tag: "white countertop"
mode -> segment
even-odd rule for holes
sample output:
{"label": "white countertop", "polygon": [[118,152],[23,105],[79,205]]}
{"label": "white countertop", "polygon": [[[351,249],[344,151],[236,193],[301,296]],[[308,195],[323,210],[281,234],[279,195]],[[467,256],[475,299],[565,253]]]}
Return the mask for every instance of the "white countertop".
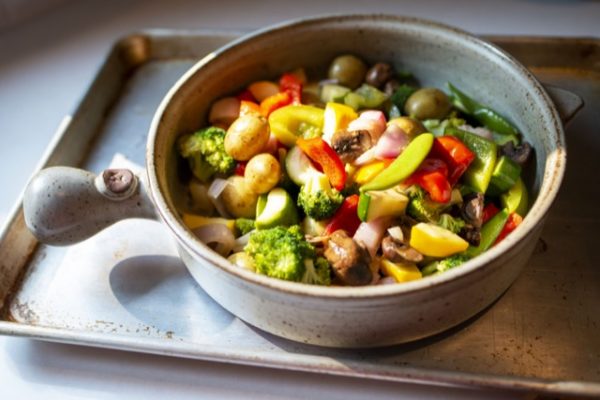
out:
{"label": "white countertop", "polygon": [[[376,12],[401,14],[437,20],[480,34],[575,36],[600,36],[600,1],[485,0],[425,1],[342,0],[264,1],[259,2],[224,0],[213,2],[176,0],[170,1],[104,1],[61,2],[52,10],[0,32],[0,164],[7,178],[0,196],[0,223],[3,223],[63,117],[74,109],[114,41],[134,31],[147,28],[251,30],[287,19],[326,13]],[[196,361],[40,342],[17,338],[0,337],[0,398],[50,399],[123,397],[151,399],[174,398],[288,398],[292,399],[315,398],[341,399],[378,398],[483,398],[490,399],[513,398],[513,393],[434,387],[363,380]],[[0,1],[0,15],[6,10],[7,5],[18,1]]]}

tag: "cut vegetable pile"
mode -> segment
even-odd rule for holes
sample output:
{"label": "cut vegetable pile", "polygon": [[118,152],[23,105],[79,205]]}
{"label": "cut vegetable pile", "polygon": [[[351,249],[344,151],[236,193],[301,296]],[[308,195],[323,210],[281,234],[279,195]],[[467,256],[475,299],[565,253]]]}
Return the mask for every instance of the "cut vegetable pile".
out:
{"label": "cut vegetable pile", "polygon": [[277,82],[265,80],[250,83],[242,92],[216,100],[209,111],[208,125],[193,133],[182,133],[177,143],[179,155],[189,164],[189,206],[181,210],[183,222],[205,243],[239,267],[275,278],[317,285],[354,286],[408,282],[452,269],[496,245],[520,225],[528,209],[528,191],[520,176],[532,150],[509,120],[448,83],[447,93],[438,88],[420,88],[409,73],[397,71],[382,61],[370,66],[354,55],[342,55],[332,60],[327,78],[310,82],[302,68],[282,74]]}

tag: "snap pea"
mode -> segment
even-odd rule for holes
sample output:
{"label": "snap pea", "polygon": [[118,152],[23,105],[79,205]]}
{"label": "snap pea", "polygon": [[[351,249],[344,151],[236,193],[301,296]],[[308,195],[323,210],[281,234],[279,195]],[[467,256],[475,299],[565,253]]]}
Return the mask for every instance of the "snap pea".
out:
{"label": "snap pea", "polygon": [[420,165],[426,157],[432,147],[434,136],[430,133],[423,133],[412,140],[400,155],[387,167],[373,179],[360,188],[361,192],[372,190],[382,190],[390,188],[394,186],[410,176]]}
{"label": "snap pea", "polygon": [[466,251],[466,255],[472,258],[482,253],[490,248],[494,243],[504,227],[509,217],[509,213],[507,209],[502,209],[487,222],[483,226],[481,229],[481,240],[479,246],[470,246]]}
{"label": "snap pea", "polygon": [[467,114],[471,115],[479,122],[489,129],[496,133],[494,139],[500,146],[512,140],[517,146],[519,143],[519,134],[515,127],[493,109],[479,103],[468,96],[450,83],[447,84],[451,93],[450,97],[454,106]]}

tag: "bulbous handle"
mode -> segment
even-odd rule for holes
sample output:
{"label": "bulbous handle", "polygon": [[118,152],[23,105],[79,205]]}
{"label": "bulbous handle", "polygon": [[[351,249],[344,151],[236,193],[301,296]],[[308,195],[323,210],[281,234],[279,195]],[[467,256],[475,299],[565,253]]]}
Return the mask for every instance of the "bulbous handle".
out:
{"label": "bulbous handle", "polygon": [[69,167],[51,167],[42,170],[32,178],[25,191],[23,206],[26,225],[39,241],[48,244],[60,246],[73,244],[88,238],[117,221],[128,218],[142,218],[157,219],[155,209],[147,193],[143,180],[127,169],[107,169],[97,176],[87,171]]}
{"label": "bulbous handle", "polygon": [[583,99],[575,93],[549,84],[544,84],[546,90],[550,97],[554,103],[563,123],[566,124],[573,118],[584,105]]}

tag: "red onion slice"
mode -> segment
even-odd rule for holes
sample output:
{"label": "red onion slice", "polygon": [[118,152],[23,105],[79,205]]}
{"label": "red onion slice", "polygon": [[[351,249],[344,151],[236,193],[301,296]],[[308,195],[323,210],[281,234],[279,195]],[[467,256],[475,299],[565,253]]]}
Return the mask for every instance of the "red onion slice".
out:
{"label": "red onion slice", "polygon": [[233,249],[234,252],[238,252],[243,251],[244,247],[248,244],[250,236],[252,232],[250,232],[246,234],[241,236],[236,239],[235,238]]}
{"label": "red onion slice", "polygon": [[203,225],[193,230],[193,233],[203,242],[225,258],[232,250],[235,243],[235,238],[232,232],[226,225],[218,223]]}
{"label": "red onion slice", "polygon": [[393,239],[399,242],[404,243],[404,235],[402,230],[399,226],[390,227],[387,231]]}
{"label": "red onion slice", "polygon": [[228,126],[234,121],[238,118],[239,114],[240,106],[240,100],[234,97],[226,97],[220,99],[213,103],[209,113],[209,122],[212,124],[224,124]]}
{"label": "red onion slice", "polygon": [[475,134],[479,136],[487,139],[493,141],[493,134],[489,129],[482,127],[473,127],[469,125],[464,124],[459,127],[459,129],[467,131]]}
{"label": "red onion slice", "polygon": [[371,134],[373,140],[377,140],[386,129],[387,122],[385,116],[383,112],[378,110],[368,110],[361,112],[358,119],[368,121],[373,121],[373,130]]}
{"label": "red onion slice", "polygon": [[383,217],[367,222],[362,222],[359,226],[353,238],[357,242],[363,245],[370,253],[371,257],[375,257],[380,244],[386,230],[391,223],[391,219],[388,217]]}
{"label": "red onion slice", "polygon": [[219,199],[224,189],[230,184],[226,179],[216,178],[211,184],[208,190],[208,196],[210,200],[217,210],[220,216],[224,218],[229,218],[231,217],[221,200]]}
{"label": "red onion slice", "polygon": [[375,156],[380,159],[387,158],[395,158],[404,150],[410,141],[408,136],[397,124],[390,124],[385,131],[375,146]]}

